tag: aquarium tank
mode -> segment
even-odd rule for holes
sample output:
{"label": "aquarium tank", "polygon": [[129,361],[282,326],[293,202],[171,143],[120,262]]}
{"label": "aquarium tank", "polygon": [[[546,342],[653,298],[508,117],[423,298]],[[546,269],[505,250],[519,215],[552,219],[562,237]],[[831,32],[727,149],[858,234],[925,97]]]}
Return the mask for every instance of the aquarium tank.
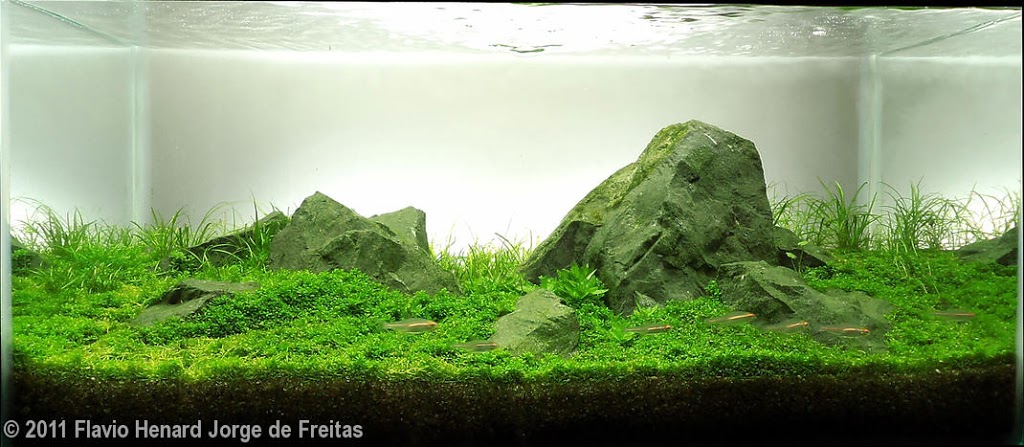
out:
{"label": "aquarium tank", "polygon": [[2,246],[3,445],[597,445],[755,443],[1021,443],[1021,7],[939,8],[736,5],[98,1],[2,0],[0,6]]}

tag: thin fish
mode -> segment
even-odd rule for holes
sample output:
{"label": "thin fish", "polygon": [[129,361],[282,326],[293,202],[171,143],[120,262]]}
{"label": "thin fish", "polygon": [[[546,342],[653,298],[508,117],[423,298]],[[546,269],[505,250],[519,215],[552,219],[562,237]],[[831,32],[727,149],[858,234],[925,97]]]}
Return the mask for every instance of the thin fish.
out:
{"label": "thin fish", "polygon": [[490,351],[499,347],[499,346],[496,342],[484,340],[473,340],[463,343],[457,343],[452,345],[453,347],[466,350],[473,352],[483,352]]}
{"label": "thin fish", "polygon": [[956,321],[967,321],[975,317],[977,315],[972,312],[960,310],[947,310],[945,311],[934,311],[933,314],[940,317],[951,320]]}
{"label": "thin fish", "polygon": [[672,325],[655,323],[656,324],[649,324],[641,326],[634,327],[630,327],[623,329],[627,332],[632,332],[648,334],[649,333],[659,333],[668,331],[672,329]]}
{"label": "thin fish", "polygon": [[835,333],[839,335],[848,336],[861,336],[869,334],[870,332],[869,328],[858,327],[836,326],[824,326],[820,328],[820,331]]}
{"label": "thin fish", "polygon": [[438,326],[438,323],[433,321],[419,318],[411,318],[395,322],[383,324],[384,328],[412,334],[419,334],[433,330]]}
{"label": "thin fish", "polygon": [[753,313],[744,311],[734,311],[719,317],[712,318],[707,320],[707,323],[712,324],[730,325],[752,321],[757,316]]}
{"label": "thin fish", "polygon": [[766,326],[764,329],[779,332],[796,332],[805,330],[809,328],[810,324],[806,321],[798,321],[792,322],[784,322],[772,325]]}

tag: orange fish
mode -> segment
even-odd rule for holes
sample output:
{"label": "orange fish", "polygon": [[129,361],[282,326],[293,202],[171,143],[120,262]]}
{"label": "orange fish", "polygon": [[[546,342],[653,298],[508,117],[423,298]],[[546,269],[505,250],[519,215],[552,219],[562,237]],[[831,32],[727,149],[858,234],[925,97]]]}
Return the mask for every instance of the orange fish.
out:
{"label": "orange fish", "polygon": [[630,327],[623,329],[627,332],[645,333],[656,333],[665,332],[671,330],[672,326],[667,324],[650,324],[641,326],[634,327]]}
{"label": "orange fish", "polygon": [[948,310],[946,311],[934,311],[933,314],[934,315],[955,321],[966,321],[972,319],[977,315],[975,313],[966,311],[958,310]]}
{"label": "orange fish", "polygon": [[820,328],[820,331],[825,331],[835,333],[840,335],[853,336],[857,336],[866,335],[871,332],[868,328],[856,327],[832,326],[824,326]]}
{"label": "orange fish", "polygon": [[805,321],[798,321],[794,322],[785,322],[772,325],[764,327],[765,329],[773,331],[782,332],[795,332],[805,330],[810,326],[809,322]]}
{"label": "orange fish", "polygon": [[467,342],[454,344],[452,346],[456,348],[467,350],[473,352],[486,352],[498,348],[499,346],[496,342],[483,340],[472,340]]}
{"label": "orange fish", "polygon": [[744,311],[735,311],[719,317],[708,319],[706,323],[713,324],[718,324],[729,325],[736,324],[753,320],[757,316],[753,313]]}
{"label": "orange fish", "polygon": [[419,318],[412,318],[410,319],[405,319],[397,322],[387,323],[383,324],[384,328],[412,334],[419,334],[433,330],[438,326],[437,322],[432,321]]}

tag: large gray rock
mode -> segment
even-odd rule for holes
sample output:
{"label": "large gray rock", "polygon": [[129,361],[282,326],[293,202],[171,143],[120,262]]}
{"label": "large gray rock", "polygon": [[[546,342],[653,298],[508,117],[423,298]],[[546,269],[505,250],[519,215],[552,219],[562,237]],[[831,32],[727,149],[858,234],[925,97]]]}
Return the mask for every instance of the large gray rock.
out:
{"label": "large gray rock", "polygon": [[459,289],[454,275],[440,268],[430,254],[425,239],[425,218],[422,211],[410,208],[368,219],[321,193],[317,192],[305,199],[292,216],[290,223],[277,234],[271,244],[269,259],[271,269],[307,270],[317,272],[335,269],[358,269],[385,285],[406,293],[421,291],[432,293],[445,289],[457,293]]}
{"label": "large gray rock", "polygon": [[530,352],[535,354],[548,353],[567,356],[575,350],[579,341],[579,325],[575,310],[561,303],[560,298],[552,292],[545,289],[538,289],[523,296],[518,300],[515,311],[498,319],[495,332],[489,340],[514,354]]}
{"label": "large gray rock", "polygon": [[218,296],[228,295],[255,290],[259,287],[255,282],[239,283],[189,279],[179,283],[163,294],[160,301],[144,309],[130,324],[138,326],[149,326],[173,318],[181,318],[195,313],[207,305],[209,301]]}
{"label": "large gray rock", "polygon": [[753,143],[734,134],[697,120],[669,126],[659,131],[636,162],[623,167],[585,196],[564,218],[550,236],[540,244],[521,269],[528,280],[535,281],[542,275],[549,276],[573,263],[589,265],[597,270],[597,275],[609,289],[605,301],[613,310],[627,314],[634,311],[636,296],[647,296],[661,303],[671,299],[690,299],[698,296],[721,264],[738,261],[757,260],[777,262],[779,254],[772,241],[773,226],[760,157]]}
{"label": "large gray rock", "polygon": [[244,229],[211,239],[203,243],[186,249],[183,257],[168,257],[160,261],[157,268],[161,271],[188,271],[199,267],[200,261],[217,266],[223,266],[237,262],[248,257],[252,246],[263,243],[259,238],[273,238],[289,221],[288,217],[279,211],[273,211]]}
{"label": "large gray rock", "polygon": [[979,241],[961,247],[958,251],[960,258],[966,262],[993,262],[1005,265],[1016,265],[1018,256],[1018,229],[1015,227],[999,237],[991,239]]}
{"label": "large gray rock", "polygon": [[[717,280],[722,293],[722,300],[735,309],[755,313],[758,324],[768,327],[787,322],[805,321],[809,323],[807,331],[813,338],[827,344],[840,344],[873,351],[885,349],[884,334],[892,325],[884,316],[893,308],[888,302],[870,297],[864,293],[833,290],[823,293],[807,285],[796,271],[780,266],[771,266],[763,261],[730,263],[721,265],[721,275]],[[868,334],[860,334],[851,329],[869,329]],[[847,333],[837,330],[839,328],[851,328]]]}

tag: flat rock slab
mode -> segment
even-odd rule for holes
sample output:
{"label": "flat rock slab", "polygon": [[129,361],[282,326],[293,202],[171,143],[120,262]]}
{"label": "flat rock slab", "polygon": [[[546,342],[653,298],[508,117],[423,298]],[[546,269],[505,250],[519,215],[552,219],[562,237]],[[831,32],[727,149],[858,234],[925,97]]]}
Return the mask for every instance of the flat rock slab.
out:
{"label": "flat rock slab", "polygon": [[760,157],[753,142],[698,120],[666,127],[657,133],[637,160],[616,172],[586,195],[564,218],[548,238],[542,242],[524,264],[521,271],[528,280],[535,281],[541,276],[550,276],[574,263],[596,268],[596,275],[610,290],[604,297],[609,307],[623,315],[635,310],[637,296],[646,296],[660,303],[675,299],[691,299],[697,297],[722,264],[739,261],[760,260],[776,263],[780,250],[773,245],[773,224]]}
{"label": "flat rock slab", "polygon": [[1015,227],[999,237],[987,240],[977,241],[962,247],[957,251],[961,259],[966,262],[994,262],[1003,265],[1016,265],[1018,257],[1018,229]]}
{"label": "flat rock slab", "polygon": [[179,318],[193,314],[203,307],[212,299],[219,296],[251,291],[258,289],[258,284],[253,282],[238,283],[189,279],[179,283],[163,294],[160,301],[149,306],[133,320],[130,324],[138,326],[149,326],[173,318]]}
{"label": "flat rock slab", "polygon": [[520,354],[528,352],[537,354],[548,353],[567,356],[575,350],[579,342],[579,325],[576,313],[573,309],[561,303],[561,299],[551,291],[544,289],[538,289],[521,297],[517,302],[515,311],[498,319],[495,332],[489,340],[514,354]]}
{"label": "flat rock slab", "polygon": [[[784,267],[770,265],[763,261],[730,263],[722,265],[722,275],[718,280],[722,293],[722,300],[735,309],[751,312],[757,315],[756,324],[767,327],[785,322],[807,321],[807,333],[816,340],[831,345],[839,344],[871,351],[885,350],[884,333],[892,327],[884,315],[892,309],[892,305],[883,300],[877,299],[860,292],[832,290],[823,293],[807,285],[797,271]],[[858,333],[857,329],[868,329],[866,334]],[[844,333],[841,328],[851,329]]]}

